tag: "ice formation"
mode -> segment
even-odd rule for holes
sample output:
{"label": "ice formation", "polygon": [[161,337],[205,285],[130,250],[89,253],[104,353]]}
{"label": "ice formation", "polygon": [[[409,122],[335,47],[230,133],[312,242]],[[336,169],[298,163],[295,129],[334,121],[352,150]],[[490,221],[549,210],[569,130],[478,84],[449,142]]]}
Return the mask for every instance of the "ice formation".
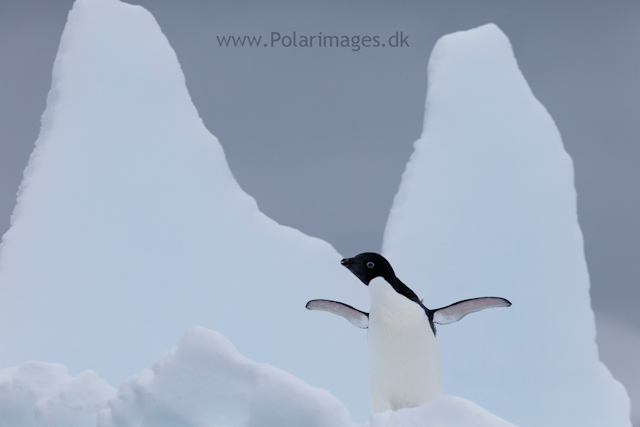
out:
{"label": "ice formation", "polygon": [[508,310],[488,310],[439,329],[445,393],[464,397],[520,426],[629,426],[629,402],[624,389],[599,361],[595,338],[595,325],[589,297],[589,282],[577,216],[572,164],[552,118],[534,96],[517,66],[508,38],[493,24],[441,37],[430,58],[424,129],[405,171],[385,230],[383,253],[394,266],[397,275],[424,299],[426,307],[435,308],[466,298],[495,295],[509,299],[514,305]]}
{"label": "ice formation", "polygon": [[312,384],[332,391],[362,420],[369,414],[366,390],[366,333],[305,309],[307,300],[324,297],[366,307],[366,289],[339,262],[341,257],[328,243],[275,223],[259,211],[254,200],[242,191],[229,170],[222,147],[204,126],[188,94],[177,58],[153,17],[145,9],[112,0],[78,0],[70,13],[54,66],[53,79],[40,134],[24,176],[10,229],[3,238],[0,266],[0,367],[15,366],[29,359],[65,364],[73,374],[90,368],[114,385],[150,366],[159,354],[167,350],[194,324],[220,331],[250,359],[275,365]]}
{"label": "ice formation", "polygon": [[[617,372],[612,368],[612,372],[616,378],[622,378],[625,382],[624,384],[631,401],[631,421],[634,426],[640,426],[640,369],[638,369],[638,361],[640,361],[640,333],[628,325],[606,315],[598,313],[597,318],[597,336],[601,358],[606,361],[610,361],[612,367],[617,366],[619,370]],[[621,342],[624,347],[621,349]]]}

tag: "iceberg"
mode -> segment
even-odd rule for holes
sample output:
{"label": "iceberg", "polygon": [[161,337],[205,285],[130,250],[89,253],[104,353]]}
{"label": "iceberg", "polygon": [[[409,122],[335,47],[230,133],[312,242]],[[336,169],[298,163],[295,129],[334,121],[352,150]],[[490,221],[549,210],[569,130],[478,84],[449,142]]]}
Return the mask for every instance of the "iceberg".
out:
{"label": "iceberg", "polygon": [[427,307],[438,307],[466,298],[495,295],[509,299],[514,305],[508,311],[490,310],[439,329],[445,393],[463,397],[520,426],[629,426],[629,401],[624,389],[598,359],[594,318],[589,299],[589,280],[577,214],[572,162],[562,145],[561,137],[550,115],[535,97],[517,66],[509,41],[496,25],[491,24],[445,36],[437,42],[430,57],[424,128],[407,165],[385,229],[383,253],[394,266],[399,277],[423,298]]}
{"label": "iceberg", "polygon": [[640,426],[640,405],[635,405],[640,402],[640,370],[636,368],[640,359],[640,333],[628,325],[609,316],[598,313],[596,317],[597,335],[601,359],[608,363],[614,376],[625,380],[624,384],[631,401],[631,421],[634,426]]}
{"label": "iceberg", "polygon": [[305,305],[311,298],[328,297],[360,306],[366,305],[366,291],[340,263],[341,256],[327,243],[276,223],[260,212],[254,199],[241,190],[228,167],[221,144],[204,126],[189,96],[176,55],[151,14],[142,8],[111,0],[78,0],[70,11],[54,66],[52,83],[39,137],[24,174],[9,232],[3,236],[0,265],[0,367],[12,367],[28,360],[62,363],[74,375],[89,368],[114,385],[150,366],[158,355],[170,348],[191,326],[198,325],[222,332],[251,360],[270,363],[312,384],[330,390],[363,420],[369,413],[366,391],[366,334],[355,328],[345,328],[342,321],[307,312]]}

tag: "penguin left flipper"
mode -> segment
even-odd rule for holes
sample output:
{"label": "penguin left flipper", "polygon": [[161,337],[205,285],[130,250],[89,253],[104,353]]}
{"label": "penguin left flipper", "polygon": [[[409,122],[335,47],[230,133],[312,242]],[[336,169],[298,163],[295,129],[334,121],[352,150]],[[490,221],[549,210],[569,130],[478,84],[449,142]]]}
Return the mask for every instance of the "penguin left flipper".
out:
{"label": "penguin left flipper", "polygon": [[367,329],[369,322],[369,314],[356,309],[346,304],[334,301],[326,300],[322,300],[311,300],[306,304],[306,308],[310,310],[317,310],[324,311],[344,317],[346,319],[356,326],[363,329]]}
{"label": "penguin left flipper", "polygon": [[439,309],[433,310],[433,322],[443,325],[453,323],[461,319],[468,314],[489,308],[500,307],[508,307],[512,305],[509,301],[503,298],[495,297],[481,297],[460,301]]}

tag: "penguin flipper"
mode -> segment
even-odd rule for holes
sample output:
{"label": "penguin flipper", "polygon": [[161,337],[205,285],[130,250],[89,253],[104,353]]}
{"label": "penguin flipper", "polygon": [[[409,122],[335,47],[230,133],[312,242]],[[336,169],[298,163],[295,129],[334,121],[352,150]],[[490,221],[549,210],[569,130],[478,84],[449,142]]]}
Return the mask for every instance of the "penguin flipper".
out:
{"label": "penguin flipper", "polygon": [[344,317],[346,319],[356,326],[363,329],[367,329],[369,321],[369,314],[356,309],[346,304],[334,301],[326,300],[311,300],[306,304],[306,308],[310,310],[317,310],[324,311]]}
{"label": "penguin flipper", "polygon": [[433,322],[443,325],[453,323],[461,319],[468,314],[489,308],[500,307],[508,307],[512,305],[509,301],[503,298],[495,297],[481,297],[460,301],[445,307],[433,310]]}

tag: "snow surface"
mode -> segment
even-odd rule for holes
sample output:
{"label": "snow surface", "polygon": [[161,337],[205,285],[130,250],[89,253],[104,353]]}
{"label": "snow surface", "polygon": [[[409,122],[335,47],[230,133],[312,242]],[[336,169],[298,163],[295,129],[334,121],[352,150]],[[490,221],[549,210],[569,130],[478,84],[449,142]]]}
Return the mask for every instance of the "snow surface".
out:
{"label": "snow surface", "polygon": [[[240,354],[232,344],[219,333],[200,327],[192,327],[172,349],[161,356],[151,367],[127,379],[117,391],[90,370],[72,378],[63,365],[39,362],[26,362],[18,367],[0,370],[0,427],[190,427],[213,426],[242,427],[358,427],[349,418],[349,412],[341,402],[328,391],[311,386],[287,372],[267,364],[253,362]],[[402,427],[424,426],[427,419],[431,425],[442,427],[506,427],[511,425],[465,399],[443,396],[422,407],[375,415],[361,427]]]}
{"label": "snow surface", "polygon": [[0,427],[82,427],[95,426],[98,412],[108,408],[107,401],[116,395],[116,389],[100,378],[92,371],[85,371],[74,377],[70,376],[66,367],[58,364],[30,361],[15,367],[0,370]]}
{"label": "snow surface", "polygon": [[552,118],[535,98],[517,66],[508,38],[493,24],[454,34],[439,39],[430,58],[424,129],[407,166],[385,230],[383,253],[393,265],[397,275],[434,309],[470,297],[501,296],[514,303],[508,310],[496,309],[474,314],[455,324],[439,328],[438,336],[443,362],[444,392],[468,398],[490,411],[521,426],[630,426],[628,398],[623,387],[598,360],[593,313],[590,306],[589,281],[577,216],[572,164]]}
{"label": "snow surface", "polygon": [[362,427],[428,427],[513,427],[514,425],[488,412],[474,403],[459,397],[442,395],[425,405],[415,408],[402,409],[396,412],[390,411],[380,414],[373,414],[369,422]]}
{"label": "snow surface", "polygon": [[287,372],[269,365],[256,363],[239,354],[235,347],[219,333],[200,327],[191,328],[172,350],[164,354],[152,367],[126,380],[119,389],[117,397],[109,402],[109,408],[100,414],[98,427],[143,426],[165,427],[176,426],[187,427],[210,426],[241,426],[254,427],[263,426],[286,427],[308,426],[327,427],[356,427],[349,419],[349,412],[339,400],[326,390],[312,387]]}
{"label": "snow surface", "polygon": [[[282,425],[290,419],[313,424],[351,425],[345,408],[358,420],[367,419],[365,333],[334,316],[306,311],[306,301],[319,298],[334,299],[367,311],[367,289],[339,263],[341,256],[327,243],[279,225],[262,214],[233,178],[218,140],[205,129],[189,97],[177,58],[151,15],[142,8],[110,0],[77,0],[69,16],[54,66],[53,79],[40,134],[24,176],[10,230],[3,236],[0,260],[0,367],[19,366],[0,371],[1,421],[16,425],[83,425],[99,411],[99,426],[212,424],[245,425]],[[430,63],[425,129],[405,173],[385,233],[384,250],[399,276],[434,308],[471,297],[494,295],[509,298],[515,305],[508,310],[485,310],[439,330],[446,392],[468,398],[518,425],[628,426],[629,404],[623,389],[598,361],[581,237],[576,218],[571,164],[550,117],[535,99],[518,70],[506,37],[493,25],[444,37],[435,48]],[[444,396],[424,407],[373,416],[371,426],[425,424],[424,417],[442,418],[442,425],[506,425],[467,400]],[[115,399],[104,405],[114,390],[90,371],[71,377],[62,365],[23,361],[35,360],[65,364],[73,376],[90,368],[112,384],[122,384]],[[218,330],[250,359],[279,367],[257,364],[239,355],[221,335],[192,325]],[[149,370],[155,358],[177,341],[186,329],[190,332]]]}

